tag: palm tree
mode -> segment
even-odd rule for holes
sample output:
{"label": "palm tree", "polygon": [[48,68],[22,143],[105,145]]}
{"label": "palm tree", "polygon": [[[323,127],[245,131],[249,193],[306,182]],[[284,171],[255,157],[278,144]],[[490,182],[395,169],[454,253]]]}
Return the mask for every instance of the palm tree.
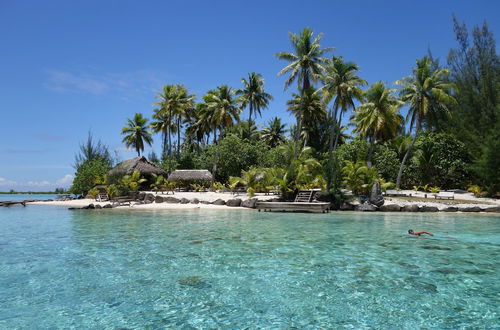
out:
{"label": "palm tree", "polygon": [[261,75],[254,72],[248,74],[248,80],[243,77],[241,81],[245,87],[237,91],[236,94],[241,96],[240,97],[242,108],[245,108],[248,104],[249,108],[249,113],[248,122],[251,122],[252,118],[252,114],[256,114],[261,115],[261,110],[268,107],[269,103],[273,98],[272,96],[264,91],[264,81]]}
{"label": "palm tree", "polygon": [[[328,149],[329,153],[329,162],[327,179],[327,189],[330,190],[333,179],[333,153],[337,146],[340,133],[340,129],[335,132],[335,128],[340,128],[342,122],[342,115],[350,109],[354,109],[354,100],[362,101],[363,93],[360,87],[366,85],[366,81],[357,75],[359,70],[357,64],[350,62],[345,62],[342,57],[336,57],[334,56],[328,63],[325,69],[325,73],[322,79],[324,85],[320,88],[323,91],[324,103],[329,104],[333,98],[334,100],[329,116],[333,119],[333,125],[330,126],[330,136]],[[341,110],[339,115],[339,109]]]}
{"label": "palm tree", "polygon": [[303,148],[307,146],[310,135],[316,128],[318,123],[326,120],[326,112],[324,104],[321,99],[321,96],[311,87],[300,95],[294,93],[291,100],[287,101],[288,111],[295,115],[297,117],[302,116],[302,132],[299,133],[304,140]]}
{"label": "palm tree", "polygon": [[170,156],[172,152],[171,134],[177,132],[178,136],[178,150],[180,147],[180,125],[185,112],[190,108],[194,106],[194,95],[188,93],[187,89],[183,85],[167,85],[163,86],[162,91],[158,95],[159,101],[154,104],[160,107],[156,112],[154,117],[164,121],[163,125],[158,124],[154,127],[156,132],[160,131],[164,132],[164,147],[167,155]]}
{"label": "palm tree", "polygon": [[154,112],[152,118],[155,120],[150,123],[150,127],[153,133],[162,133],[162,155],[166,155],[168,147],[168,133],[172,131],[175,127],[174,122],[169,120],[169,118],[164,112],[159,109],[154,109],[153,112]]}
{"label": "palm tree", "polygon": [[268,144],[271,149],[282,143],[286,140],[285,135],[287,131],[285,128],[287,124],[281,124],[281,118],[275,117],[268,121],[268,126],[264,127],[261,133],[264,141]]}
{"label": "palm tree", "polygon": [[219,137],[215,139],[216,141],[216,155],[213,166],[212,173],[212,186],[214,183],[217,169],[217,165],[219,158],[219,147],[223,134],[224,128],[232,126],[234,121],[239,121],[239,114],[241,110],[237,103],[237,101],[234,96],[236,92],[226,85],[221,85],[215,90],[210,91],[204,98],[207,106],[204,118],[210,122],[214,129],[215,135],[219,130]]}
{"label": "palm tree", "polygon": [[151,136],[151,132],[147,128],[147,123],[148,119],[143,117],[141,113],[136,113],[133,119],[127,119],[127,126],[122,129],[122,135],[125,135],[122,141],[126,144],[127,147],[134,147],[140,157],[140,152],[144,150],[144,142],[151,146],[153,141]]}
{"label": "palm tree", "polygon": [[[316,82],[324,70],[324,65],[328,58],[321,57],[333,48],[321,48],[320,41],[322,37],[321,32],[313,40],[313,31],[309,28],[304,28],[300,35],[289,33],[289,38],[293,48],[294,52],[281,52],[274,55],[279,59],[289,61],[289,64],[279,71],[278,75],[289,73],[289,76],[285,82],[285,91],[297,78],[300,93],[303,93],[311,87],[311,82]],[[295,136],[297,147],[299,142],[301,129],[301,112],[299,111],[297,117],[297,135]],[[295,151],[298,152],[298,147]]]}
{"label": "palm tree", "polygon": [[356,126],[353,132],[358,133],[363,137],[367,139],[369,143],[369,148],[367,164],[368,168],[371,168],[372,156],[374,145],[377,141],[382,141],[389,140],[395,137],[403,119],[399,112],[402,103],[392,94],[395,90],[386,88],[383,82],[379,81],[370,87],[364,94],[365,98],[365,102],[356,109],[352,121]]}
{"label": "palm tree", "polygon": [[415,127],[415,134],[412,141],[405,154],[401,163],[396,182],[396,188],[400,189],[401,178],[406,161],[412,149],[418,134],[429,117],[436,118],[442,117],[442,114],[449,116],[450,111],[449,106],[456,103],[455,98],[450,94],[455,85],[446,82],[449,71],[445,69],[431,69],[431,61],[426,55],[423,58],[416,61],[416,68],[413,69],[413,74],[395,82],[402,87],[399,92],[401,99],[404,103],[409,105],[409,108],[406,120],[410,122],[410,133]]}

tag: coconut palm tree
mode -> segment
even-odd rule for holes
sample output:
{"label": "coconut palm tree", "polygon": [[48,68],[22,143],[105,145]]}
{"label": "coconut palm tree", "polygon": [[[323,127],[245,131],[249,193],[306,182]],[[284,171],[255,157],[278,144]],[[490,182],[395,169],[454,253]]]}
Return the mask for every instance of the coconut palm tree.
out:
{"label": "coconut palm tree", "polygon": [[302,130],[300,133],[304,141],[303,147],[307,146],[310,135],[316,128],[318,123],[326,120],[326,112],[324,104],[321,99],[321,97],[314,88],[310,87],[305,92],[300,95],[294,93],[291,100],[287,101],[288,111],[292,113],[297,118],[302,117]]}
{"label": "coconut palm tree", "polygon": [[333,119],[333,125],[330,126],[330,135],[328,148],[329,154],[329,162],[327,179],[327,189],[329,190],[333,181],[333,177],[331,174],[333,170],[333,153],[337,147],[340,133],[340,129],[335,131],[335,127],[340,128],[342,122],[342,115],[350,109],[355,109],[354,100],[361,101],[363,93],[360,87],[366,85],[366,81],[358,76],[359,69],[356,63],[350,62],[345,62],[342,57],[334,57],[326,64],[324,76],[322,77],[323,85],[320,90],[323,92],[324,103],[329,104],[333,99],[334,101],[328,116]]}
{"label": "coconut palm tree", "polygon": [[226,85],[222,85],[211,91],[203,98],[206,103],[206,110],[203,115],[203,120],[210,122],[216,135],[219,130],[219,137],[215,139],[216,145],[216,155],[214,161],[212,172],[212,185],[215,183],[215,176],[217,169],[217,165],[219,158],[219,147],[223,134],[224,129],[227,127],[232,126],[235,121],[239,121],[239,114],[241,110],[235,97],[235,91]]}
{"label": "coconut palm tree", "polygon": [[383,82],[379,81],[370,87],[364,94],[365,102],[356,109],[354,115],[351,120],[355,127],[353,132],[358,133],[363,137],[367,139],[369,144],[369,149],[367,163],[368,168],[371,168],[372,156],[374,145],[377,141],[384,141],[389,140],[395,137],[404,118],[398,112],[403,103],[392,94],[395,90],[386,88]]}
{"label": "coconut palm tree", "polygon": [[147,123],[148,119],[143,117],[141,113],[136,113],[133,119],[127,119],[127,126],[122,129],[122,135],[125,135],[122,141],[126,144],[127,147],[134,147],[140,157],[140,152],[144,150],[144,142],[151,146],[153,141],[151,135],[152,134],[148,129]]}
{"label": "coconut palm tree", "polygon": [[[327,58],[321,57],[332,50],[332,48],[321,48],[320,41],[322,36],[321,32],[313,40],[313,31],[309,28],[304,28],[300,34],[289,33],[289,38],[294,52],[281,52],[274,55],[279,59],[291,62],[280,71],[277,75],[283,75],[289,73],[289,77],[285,80],[285,90],[297,79],[300,93],[303,93],[311,87],[311,82],[316,82],[320,77],[324,70],[324,65],[327,61]],[[301,129],[301,112],[299,111],[297,115],[297,134],[295,137],[297,147],[299,142]],[[298,147],[295,151],[298,152]]]}
{"label": "coconut palm tree", "polygon": [[410,123],[410,133],[415,127],[415,134],[412,141],[405,154],[401,163],[396,182],[396,188],[400,189],[401,178],[405,164],[414,144],[418,134],[429,117],[436,118],[441,118],[443,113],[449,116],[450,112],[449,106],[456,104],[455,98],[451,95],[454,85],[447,82],[447,76],[449,71],[445,69],[432,69],[430,58],[426,56],[416,61],[416,68],[413,69],[413,74],[395,82],[402,87],[399,92],[402,101],[409,106],[408,112],[406,120]]}
{"label": "coconut palm tree", "polygon": [[281,124],[281,118],[275,117],[268,121],[268,126],[264,127],[261,133],[263,140],[267,143],[270,148],[273,148],[284,142],[286,140],[285,135],[287,131],[285,128],[287,124]]}
{"label": "coconut palm tree", "polygon": [[269,101],[273,100],[272,96],[264,91],[264,81],[261,75],[254,72],[248,74],[248,80],[244,78],[240,79],[244,87],[244,88],[237,91],[236,94],[240,96],[242,108],[244,108],[248,105],[249,109],[249,113],[248,122],[251,122],[252,118],[252,114],[257,115],[255,114],[261,115],[261,109],[267,108],[269,104]]}
{"label": "coconut palm tree", "polygon": [[[176,85],[167,85],[163,86],[162,91],[158,95],[159,101],[155,103],[159,108],[155,114],[156,119],[160,118],[164,121],[164,125],[157,125],[156,128],[160,129],[165,135],[165,145],[167,145],[166,150],[167,155],[170,156],[172,152],[171,134],[177,132],[177,136],[178,152],[180,147],[180,132],[182,119],[188,109],[193,107],[195,96],[188,93],[187,88],[178,84]],[[174,124],[175,128],[172,127],[172,123]]]}

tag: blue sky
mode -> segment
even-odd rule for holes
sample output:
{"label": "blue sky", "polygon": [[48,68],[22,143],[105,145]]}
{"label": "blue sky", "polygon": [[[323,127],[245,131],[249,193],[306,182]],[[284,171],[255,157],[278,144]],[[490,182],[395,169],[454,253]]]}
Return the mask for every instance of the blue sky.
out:
{"label": "blue sky", "polygon": [[[274,96],[274,100],[257,123],[263,123],[273,116],[281,116],[288,122],[293,122],[285,110],[285,104],[295,86],[283,92],[284,78],[276,74],[286,64],[274,58],[274,53],[290,50],[288,32],[298,32],[307,26],[324,34],[322,45],[336,48],[334,53],[359,64],[362,75],[370,84],[380,80],[389,84],[410,73],[416,58],[425,55],[428,48],[445,64],[448,50],[456,45],[452,28],[452,12],[470,28],[486,20],[498,39],[500,1],[195,1],[5,1],[0,1],[0,111],[1,115],[0,144],[0,192],[11,189],[43,191],[69,185],[74,171],[71,165],[79,143],[85,140],[88,131],[117,151],[121,159],[132,157],[134,153],[125,149],[121,141],[120,131],[126,120],[138,111],[150,118],[156,93],[165,84],[182,83],[200,97],[208,90],[222,84],[228,84],[234,88],[241,87],[240,79],[253,70],[265,77],[267,91]],[[160,141],[158,136],[152,149],[160,151]]]}

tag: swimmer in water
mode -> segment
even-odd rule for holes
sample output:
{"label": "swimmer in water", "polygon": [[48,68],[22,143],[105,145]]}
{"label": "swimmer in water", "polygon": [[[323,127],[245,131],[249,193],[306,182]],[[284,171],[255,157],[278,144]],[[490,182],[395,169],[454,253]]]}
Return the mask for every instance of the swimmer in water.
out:
{"label": "swimmer in water", "polygon": [[426,234],[430,236],[435,236],[431,233],[426,231],[421,231],[415,232],[411,229],[409,229],[408,232],[408,234],[416,236],[420,236],[424,234]]}

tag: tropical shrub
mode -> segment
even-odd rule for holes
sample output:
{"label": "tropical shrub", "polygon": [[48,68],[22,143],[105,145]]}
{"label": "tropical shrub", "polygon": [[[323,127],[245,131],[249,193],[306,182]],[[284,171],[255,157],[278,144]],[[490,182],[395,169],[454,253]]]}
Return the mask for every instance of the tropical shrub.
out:
{"label": "tropical shrub", "polygon": [[113,184],[106,187],[106,192],[109,198],[111,199],[119,195],[119,189],[117,185]]}
{"label": "tropical shrub", "polygon": [[98,189],[94,187],[95,188],[90,189],[87,194],[86,197],[91,199],[95,199],[99,193],[99,190]]}
{"label": "tropical shrub", "polygon": [[100,178],[105,177],[110,169],[109,161],[99,158],[94,158],[96,159],[87,160],[80,164],[76,173],[71,187],[69,190],[71,193],[79,195],[86,195],[90,189],[92,189],[95,185],[95,181]]}
{"label": "tropical shrub", "polygon": [[363,161],[354,162],[350,161],[346,161],[344,166],[342,170],[343,171],[344,179],[343,184],[351,190],[354,194],[358,194],[368,195],[372,186],[376,180],[380,180],[380,177],[375,167],[368,168]]}
{"label": "tropical shrub", "polygon": [[148,181],[140,176],[140,171],[136,170],[130,175],[126,175],[121,178],[120,183],[121,185],[124,189],[124,191],[134,191],[132,192],[138,191],[139,188],[141,184]]}

